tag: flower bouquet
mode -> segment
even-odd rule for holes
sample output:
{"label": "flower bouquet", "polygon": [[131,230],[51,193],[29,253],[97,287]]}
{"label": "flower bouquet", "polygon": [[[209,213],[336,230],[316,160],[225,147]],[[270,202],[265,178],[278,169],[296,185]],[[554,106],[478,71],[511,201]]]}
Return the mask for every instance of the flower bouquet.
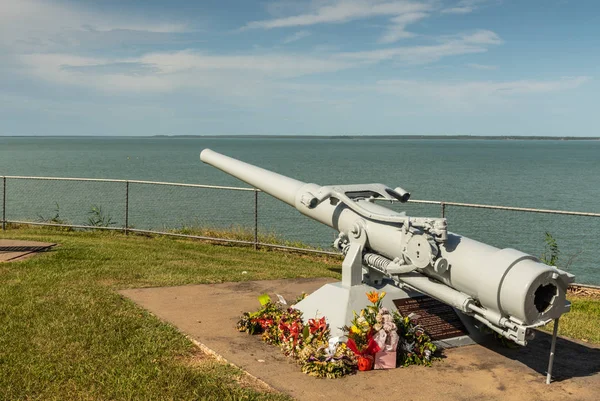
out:
{"label": "flower bouquet", "polygon": [[[380,313],[381,305],[385,292],[379,293],[373,291],[366,294],[369,300],[373,304],[367,306],[358,313],[354,312],[354,316],[349,326],[342,327],[348,339],[346,343],[348,348],[352,350],[356,355],[357,359],[358,369],[364,371],[373,369],[375,360],[375,354],[382,349],[375,337],[379,331],[383,330],[383,321],[380,316],[381,323],[377,323],[377,317]],[[385,338],[382,344],[385,345]]]}
{"label": "flower bouquet", "polygon": [[283,353],[287,356],[297,358],[298,354],[302,349],[304,341],[304,337],[303,333],[305,327],[302,320],[302,312],[293,308],[288,308],[281,316],[277,325],[279,334],[279,344]]}
{"label": "flower bouquet", "polygon": [[263,304],[261,300],[261,307],[258,311],[250,313],[251,312],[245,312],[238,322],[236,327],[238,331],[245,332],[249,334],[257,334],[264,333],[267,331],[279,320],[282,313],[281,307],[277,304],[271,302],[270,299],[265,299]]}
{"label": "flower bouquet", "polygon": [[357,362],[354,353],[343,343],[339,343],[334,339],[327,345],[320,345],[310,344],[306,345],[300,353],[299,357],[302,364],[302,372],[311,376],[331,378],[336,378],[356,372],[357,367]]}
{"label": "flower bouquet", "polygon": [[389,311],[386,307],[381,307],[376,316],[376,324],[372,327],[375,330],[374,339],[380,349],[375,355],[374,369],[390,369],[396,367],[397,354],[396,353],[399,337],[393,315]]}
{"label": "flower bouquet", "polygon": [[398,358],[397,361],[400,366],[407,366],[415,364],[420,365],[431,366],[433,360],[436,359],[434,356],[437,350],[436,345],[432,343],[431,339],[422,327],[413,323],[409,316],[403,317],[398,313],[394,313],[394,320],[400,337]]}

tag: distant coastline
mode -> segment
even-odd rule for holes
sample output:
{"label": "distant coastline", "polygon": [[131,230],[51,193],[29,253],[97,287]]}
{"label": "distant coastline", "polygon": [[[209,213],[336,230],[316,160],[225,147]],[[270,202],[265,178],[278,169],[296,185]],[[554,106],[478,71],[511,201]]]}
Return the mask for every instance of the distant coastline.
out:
{"label": "distant coastline", "polygon": [[129,135],[125,136],[109,135],[103,136],[97,135],[0,135],[0,139],[3,138],[105,138],[109,139],[126,138],[193,138],[216,139],[305,139],[348,140],[368,139],[381,140],[489,140],[509,140],[554,141],[600,141],[600,137],[588,136],[584,137],[566,136],[523,136],[513,135],[495,136],[473,135],[145,135],[135,136]]}
{"label": "distant coastline", "polygon": [[574,140],[600,140],[600,137],[581,137],[565,136],[561,137],[545,136],[487,136],[465,135],[156,135],[152,137],[177,138],[205,138],[216,139],[220,138],[237,139],[377,139],[392,140],[423,139],[438,140],[442,139],[461,140],[563,140],[567,141]]}

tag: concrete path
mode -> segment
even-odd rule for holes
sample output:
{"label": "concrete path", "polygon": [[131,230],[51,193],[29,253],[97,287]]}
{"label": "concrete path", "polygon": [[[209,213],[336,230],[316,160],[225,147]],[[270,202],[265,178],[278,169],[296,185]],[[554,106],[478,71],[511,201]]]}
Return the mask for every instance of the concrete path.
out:
{"label": "concrete path", "polygon": [[38,252],[46,251],[57,244],[51,243],[30,241],[0,239],[0,262],[4,262],[20,260],[33,255]]}
{"label": "concrete path", "polygon": [[364,372],[337,380],[312,378],[301,373],[298,365],[282,355],[277,347],[264,344],[259,337],[237,332],[234,327],[240,315],[245,311],[255,311],[259,305],[257,298],[261,293],[280,294],[290,301],[302,292],[312,292],[331,279],[296,279],[288,280],[244,282],[162,288],[132,289],[120,291],[124,295],[239,367],[269,384],[276,389],[300,400],[406,400],[600,400],[600,348],[563,338],[558,340],[554,370],[556,381],[549,386],[544,383],[551,336],[542,332],[525,348],[507,349],[494,345],[488,346],[474,345],[445,351],[445,359],[435,363],[433,367],[414,367]]}

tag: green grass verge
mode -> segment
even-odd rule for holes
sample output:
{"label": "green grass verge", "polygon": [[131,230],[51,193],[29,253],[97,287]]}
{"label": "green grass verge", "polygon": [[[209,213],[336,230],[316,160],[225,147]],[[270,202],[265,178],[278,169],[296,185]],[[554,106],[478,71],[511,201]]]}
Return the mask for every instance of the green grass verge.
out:
{"label": "green grass verge", "polygon": [[[560,320],[559,325],[559,334],[568,337],[573,338],[592,343],[600,344],[600,299],[594,299],[586,297],[576,296],[567,296],[572,303],[571,312],[563,315]],[[553,328],[553,323],[551,323],[542,329],[551,332]]]}
{"label": "green grass verge", "polygon": [[56,242],[61,245],[52,251],[23,261],[0,264],[0,399],[137,399],[280,400],[288,398],[279,394],[261,392],[260,388],[248,384],[241,371],[208,358],[204,358],[186,338],[171,326],[163,323],[115,292],[119,288],[157,286],[295,277],[337,276],[335,264],[326,257],[301,256],[280,252],[254,251],[250,248],[212,245],[196,241],[163,237],[149,237],[108,232],[68,232],[56,230],[23,228],[0,233],[0,238]]}
{"label": "green grass verge", "polygon": [[[159,236],[153,237],[98,231],[64,231],[40,228],[21,228],[0,232],[0,238],[55,242],[61,244],[55,250],[24,261],[0,264],[0,399],[87,399],[94,400],[117,399],[133,399],[280,400],[289,399],[282,395],[265,392],[244,378],[243,371],[204,357],[182,334],[117,294],[115,289],[299,277],[339,277],[340,258],[302,255],[273,251],[253,251],[250,247],[219,246],[186,239]],[[572,312],[561,319],[560,334],[600,344],[600,301],[574,297]]]}

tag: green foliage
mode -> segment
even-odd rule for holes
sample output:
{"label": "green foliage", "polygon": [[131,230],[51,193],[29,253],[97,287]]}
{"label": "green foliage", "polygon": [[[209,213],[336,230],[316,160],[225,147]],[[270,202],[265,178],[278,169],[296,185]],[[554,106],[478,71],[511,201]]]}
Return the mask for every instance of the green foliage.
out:
{"label": "green foliage", "polygon": [[397,355],[398,366],[421,365],[430,366],[434,360],[438,359],[436,356],[437,348],[433,343],[430,338],[422,327],[414,324],[408,316],[403,318],[397,311],[394,315],[394,320],[396,324],[400,338]]}
{"label": "green foliage", "polygon": [[343,343],[335,347],[330,347],[323,345],[320,346],[310,343],[302,350],[299,357],[302,362],[301,371],[310,376],[330,378],[336,378],[355,373],[357,368],[356,358],[353,352]]}
{"label": "green foliage", "polygon": [[258,298],[261,302],[261,306],[256,312],[245,312],[237,323],[236,327],[238,331],[247,333],[251,335],[263,333],[275,322],[278,322],[283,312],[279,304],[271,303],[270,299],[263,303],[265,293]]}
{"label": "green foliage", "polygon": [[[70,224],[66,220],[60,217],[60,207],[58,203],[59,202],[55,202],[54,215],[51,217],[46,217],[38,213],[38,217],[37,221],[41,223],[45,223],[61,225]],[[70,231],[73,230],[69,227],[54,227],[52,228],[61,231]]]}
{"label": "green foliage", "polygon": [[101,206],[96,205],[92,205],[88,213],[88,218],[87,225],[93,227],[110,227],[116,225],[116,221],[113,221],[112,216],[104,211]]}
{"label": "green foliage", "polygon": [[40,214],[38,214],[38,222],[43,222],[59,224],[65,224],[64,220],[60,218],[60,208],[59,204],[55,201],[54,217],[46,217]]}
{"label": "green foliage", "polygon": [[544,240],[545,244],[544,251],[541,257],[541,261],[546,264],[552,266],[557,266],[558,261],[560,252],[558,246],[557,242],[553,236],[549,232],[545,232],[545,238]]}

